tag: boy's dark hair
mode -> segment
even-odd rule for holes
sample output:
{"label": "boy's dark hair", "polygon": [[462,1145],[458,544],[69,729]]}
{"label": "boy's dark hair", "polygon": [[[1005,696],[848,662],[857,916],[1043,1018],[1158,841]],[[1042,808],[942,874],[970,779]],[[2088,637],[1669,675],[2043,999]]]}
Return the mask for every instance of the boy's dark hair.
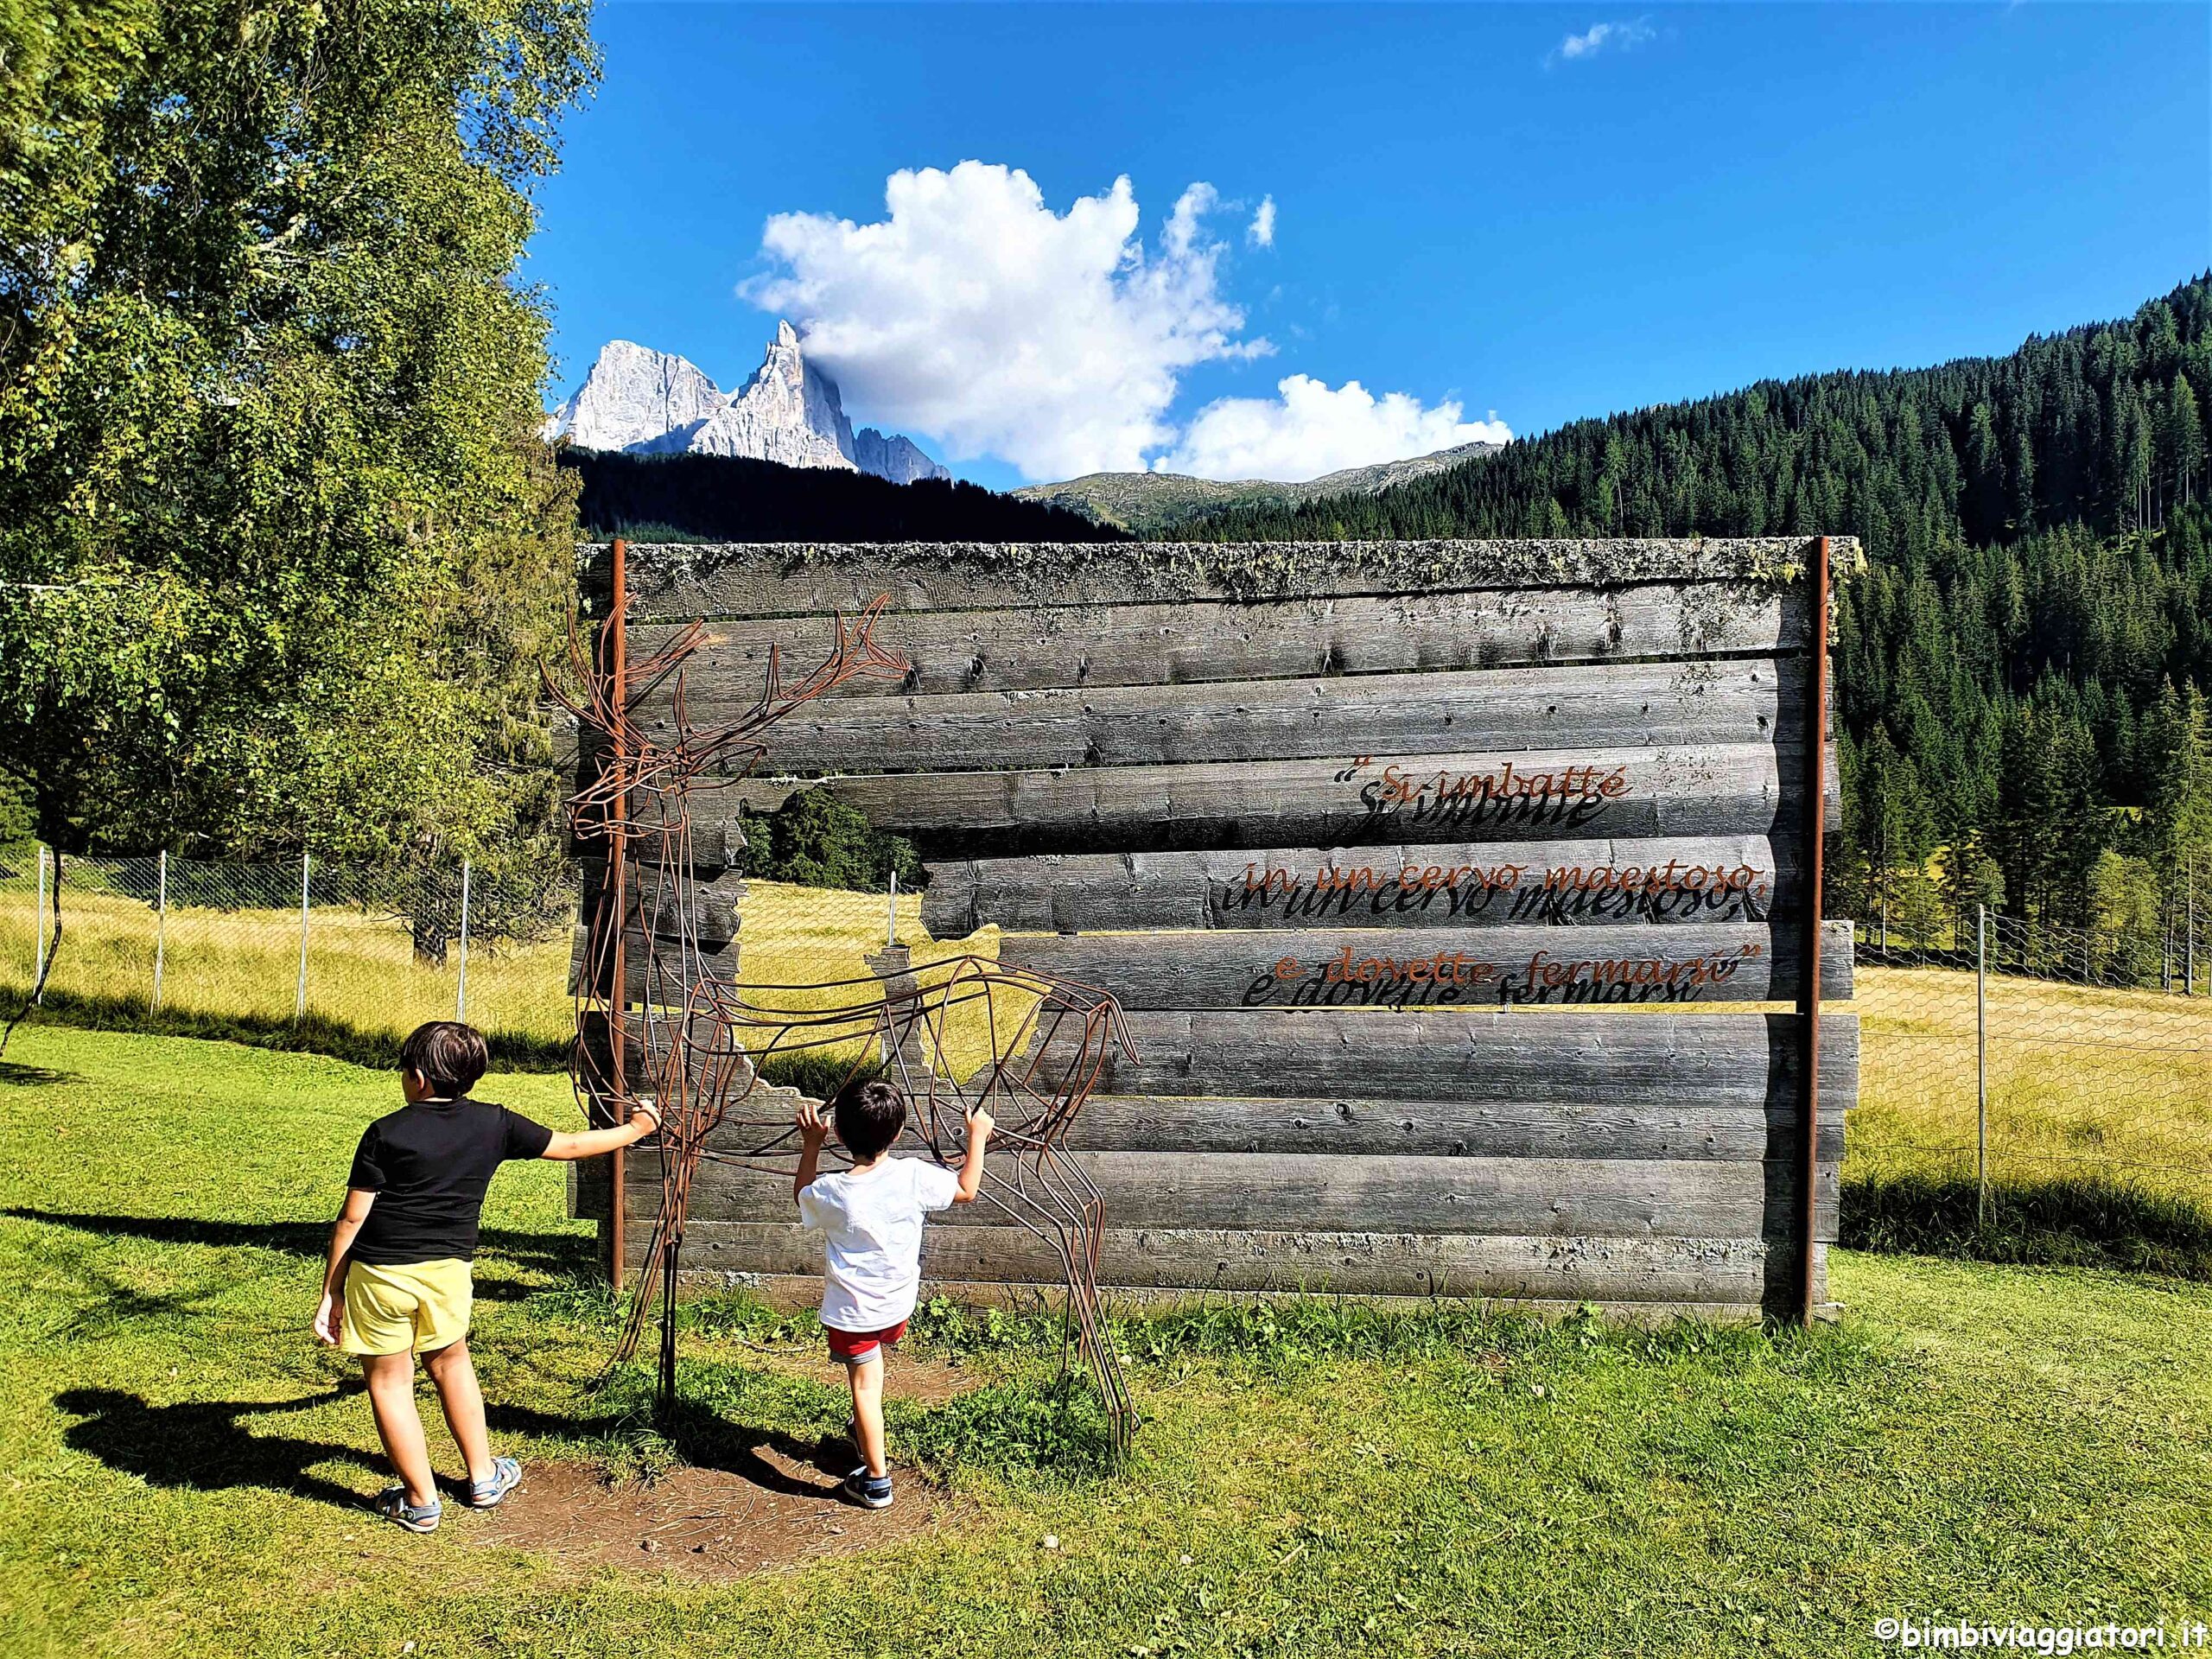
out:
{"label": "boy's dark hair", "polygon": [[855,1079],[841,1089],[833,1103],[834,1122],[839,1139],[856,1161],[867,1162],[892,1146],[906,1125],[908,1104],[899,1088],[880,1077]]}
{"label": "boy's dark hair", "polygon": [[488,1044],[483,1035],[471,1026],[449,1020],[420,1025],[404,1041],[400,1052],[401,1067],[418,1072],[438,1094],[457,1097],[467,1094],[485,1073],[489,1063]]}

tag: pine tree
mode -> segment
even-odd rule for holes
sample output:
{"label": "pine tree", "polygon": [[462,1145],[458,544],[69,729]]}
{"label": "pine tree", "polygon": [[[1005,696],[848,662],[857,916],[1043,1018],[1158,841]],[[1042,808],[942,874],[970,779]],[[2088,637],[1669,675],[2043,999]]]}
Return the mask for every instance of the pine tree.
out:
{"label": "pine tree", "polygon": [[2168,437],[2166,448],[2174,483],[2176,503],[2184,507],[2195,499],[2195,482],[2205,460],[2205,433],[2200,408],[2195,393],[2186,377],[2177,369],[2168,397]]}

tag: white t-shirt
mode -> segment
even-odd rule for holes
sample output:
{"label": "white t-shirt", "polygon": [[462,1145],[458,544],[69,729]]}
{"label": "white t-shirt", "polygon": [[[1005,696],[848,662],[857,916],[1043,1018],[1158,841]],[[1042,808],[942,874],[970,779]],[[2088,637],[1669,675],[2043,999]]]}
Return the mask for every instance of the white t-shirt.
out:
{"label": "white t-shirt", "polygon": [[956,1173],[930,1160],[895,1157],[867,1172],[846,1171],[819,1176],[798,1195],[802,1224],[825,1234],[825,1289],[820,1316],[824,1326],[842,1332],[869,1332],[887,1329],[910,1317],[916,1303],[919,1281],[919,1252],[925,1214],[945,1209],[955,1201],[958,1184]]}

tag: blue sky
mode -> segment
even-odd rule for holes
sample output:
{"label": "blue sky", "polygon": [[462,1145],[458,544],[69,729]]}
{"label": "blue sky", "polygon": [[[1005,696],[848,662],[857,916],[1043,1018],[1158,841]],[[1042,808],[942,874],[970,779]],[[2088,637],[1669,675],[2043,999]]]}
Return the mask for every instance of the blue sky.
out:
{"label": "blue sky", "polygon": [[[779,311],[803,324],[860,422],[898,425],[985,484],[1131,463],[1275,476],[1503,424],[1525,436],[1577,416],[1709,393],[1772,374],[1905,365],[2012,349],[2026,334],[2122,314],[2212,264],[2212,6],[1811,6],[664,5],[613,3],[598,13],[606,79],[594,103],[574,117],[525,274],[553,289],[563,392],[609,337],[683,353],[729,389],[753,369]],[[886,209],[887,180],[915,171],[897,213]]]}

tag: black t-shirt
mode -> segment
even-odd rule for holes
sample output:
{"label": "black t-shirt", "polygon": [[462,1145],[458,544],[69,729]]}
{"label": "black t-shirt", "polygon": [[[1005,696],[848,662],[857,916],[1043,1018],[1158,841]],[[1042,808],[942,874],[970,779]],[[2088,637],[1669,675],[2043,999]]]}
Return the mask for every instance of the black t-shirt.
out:
{"label": "black t-shirt", "polygon": [[553,1135],[550,1129],[499,1105],[462,1099],[417,1102],[375,1122],[363,1133],[348,1179],[348,1187],[378,1194],[350,1253],[351,1259],[370,1265],[388,1266],[474,1257],[483,1199],[492,1177],[501,1161],[542,1157]]}

